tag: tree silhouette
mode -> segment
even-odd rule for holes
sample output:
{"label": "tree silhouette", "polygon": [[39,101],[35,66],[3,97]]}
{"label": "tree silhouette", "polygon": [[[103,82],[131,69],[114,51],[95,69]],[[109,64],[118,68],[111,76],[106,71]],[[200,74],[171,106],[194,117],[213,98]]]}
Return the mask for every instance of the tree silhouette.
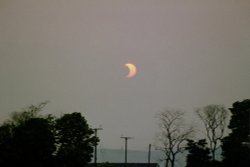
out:
{"label": "tree silhouette", "polygon": [[75,167],[79,167],[86,166],[87,163],[91,161],[92,154],[93,152],[93,148],[95,144],[97,139],[93,136],[94,133],[92,129],[90,129],[84,117],[79,113],[74,113],[70,114],[66,114],[64,115],[60,118],[56,120],[56,134],[58,150],[57,153],[57,162],[59,166],[68,167],[74,166]]}
{"label": "tree silhouette", "polygon": [[45,101],[45,102],[40,103],[37,105],[31,105],[25,108],[24,108],[20,111],[16,111],[11,114],[11,120],[8,120],[7,123],[14,124],[16,126],[20,125],[20,124],[24,123],[28,120],[32,118],[38,118],[43,116],[39,114],[45,106],[49,103],[49,101]]}
{"label": "tree silhouette", "polygon": [[41,103],[36,106],[32,105],[28,107],[23,109],[19,112],[14,112],[12,115],[11,120],[7,120],[0,128],[0,166],[19,166],[21,165],[29,167],[30,166],[44,166],[46,162],[52,158],[52,154],[55,150],[54,142],[55,144],[54,136],[51,130],[49,119],[43,118],[39,118],[38,113],[44,107],[46,103]]}
{"label": "tree silhouette", "polygon": [[0,166],[4,166],[7,167],[12,166],[11,163],[13,162],[13,158],[15,157],[13,153],[14,153],[13,142],[12,140],[13,136],[12,125],[6,123],[1,126],[0,127]]}
{"label": "tree silhouette", "polygon": [[22,124],[14,128],[14,133],[13,142],[15,149],[16,152],[18,156],[16,160],[17,163],[18,161],[18,165],[25,166],[46,166],[46,162],[50,161],[53,157],[52,155],[55,150],[55,139],[53,134],[50,129],[49,121],[43,118],[31,118]]}
{"label": "tree silhouette", "polygon": [[158,149],[163,151],[165,155],[166,159],[166,167],[171,166],[169,167],[173,167],[175,166],[176,156],[178,154],[185,150],[185,145],[186,141],[190,136],[192,134],[193,130],[192,128],[186,128],[184,124],[183,123],[183,117],[184,113],[180,111],[176,110],[166,110],[162,112],[158,115],[158,116],[160,120],[160,124],[161,132],[159,136],[158,134],[158,140],[160,143],[160,145]]}
{"label": "tree silhouette", "polygon": [[208,147],[205,139],[203,139],[196,142],[192,140],[188,140],[187,146],[186,149],[189,153],[187,156],[187,158],[186,163],[187,161],[186,167],[210,167],[211,165],[211,160],[210,151]]}
{"label": "tree silhouette", "polygon": [[66,167],[70,166],[79,167],[85,166],[91,159],[94,145],[98,139],[93,136],[93,130],[90,129],[84,117],[79,113],[66,114],[57,119],[51,115],[43,116],[39,115],[39,113],[46,103],[42,103],[36,106],[32,105],[24,109],[20,112],[13,113],[11,119],[7,121],[0,126],[0,167],[7,167],[20,166],[33,167],[35,166],[40,167],[55,166]]}
{"label": "tree silhouette", "polygon": [[228,117],[228,111],[221,105],[209,105],[202,108],[197,109],[196,112],[196,113],[202,122],[205,128],[205,131],[206,137],[208,141],[209,146],[212,157],[212,160],[215,161],[216,159],[216,150],[218,149],[222,139],[224,136],[226,128]]}
{"label": "tree silhouette", "polygon": [[231,118],[228,128],[231,129],[231,133],[226,137],[223,140],[222,151],[223,149],[223,165],[226,167],[233,167],[238,166],[242,167],[249,166],[250,162],[250,155],[249,138],[250,132],[249,128],[250,124],[250,99],[246,99],[248,100],[244,100],[241,102],[235,102],[230,110],[232,115]]}

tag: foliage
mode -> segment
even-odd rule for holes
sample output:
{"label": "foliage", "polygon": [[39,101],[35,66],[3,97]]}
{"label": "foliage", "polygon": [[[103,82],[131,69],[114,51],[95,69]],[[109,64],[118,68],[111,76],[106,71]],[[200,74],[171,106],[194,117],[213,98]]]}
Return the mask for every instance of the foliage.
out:
{"label": "foliage", "polygon": [[12,113],[11,118],[10,124],[11,123],[17,125],[17,126],[32,118],[37,118],[42,116],[38,114],[40,113],[38,112],[42,111],[42,110],[49,102],[50,101],[47,101],[43,102],[37,105],[31,105],[26,108],[24,108],[20,111],[16,111]]}
{"label": "foliage", "polygon": [[55,150],[55,139],[53,133],[51,132],[49,124],[47,119],[41,118],[31,118],[20,125],[14,128],[14,133],[13,142],[15,147],[14,149],[18,154],[18,156],[16,160],[18,162],[24,166],[37,166],[37,164],[41,164],[38,166],[45,166],[45,164],[44,163],[52,159],[52,155]]}
{"label": "foliage", "polygon": [[185,143],[188,138],[189,138],[193,131],[193,128],[185,128],[185,126],[183,123],[183,117],[184,113],[180,111],[176,110],[164,110],[166,111],[162,112],[158,115],[160,120],[160,123],[161,133],[158,137],[158,140],[161,144],[158,149],[162,150],[164,152],[166,159],[166,167],[170,166],[173,167],[175,166],[176,156],[178,154],[185,150]]}
{"label": "foliage", "polygon": [[56,119],[52,115],[44,116],[38,114],[47,103],[42,103],[36,106],[32,105],[24,109],[20,112],[16,112],[12,115],[12,119],[7,121],[0,126],[0,166],[6,167],[21,166],[31,167],[35,166],[39,167],[54,166],[85,166],[91,159],[94,144],[98,140],[92,136],[93,132],[89,127],[86,120],[84,118],[80,113],[65,114],[60,118]]}
{"label": "foliage", "polygon": [[186,150],[190,153],[187,156],[187,158],[186,163],[187,161],[186,167],[209,167],[211,164],[211,160],[210,151],[208,147],[205,139],[202,139],[196,142],[192,140],[188,140],[187,146]]}
{"label": "foliage", "polygon": [[225,167],[229,167],[242,166],[240,167],[248,166],[250,163],[250,156],[249,137],[250,133],[249,135],[250,129],[249,131],[250,121],[250,99],[246,99],[248,100],[244,100],[241,102],[235,102],[230,110],[232,115],[231,118],[228,128],[232,129],[231,130],[231,133],[226,137],[223,140],[222,151],[223,149],[223,163]]}
{"label": "foliage", "polygon": [[43,118],[39,118],[38,114],[47,103],[47,101],[36,106],[33,105],[23,109],[19,112],[14,112],[12,115],[11,120],[6,121],[0,128],[0,166],[15,166],[19,165],[28,166],[32,166],[40,164],[40,166],[47,160],[51,159],[53,153],[55,149],[54,142],[54,136],[51,130],[49,120]]}
{"label": "foliage", "polygon": [[57,154],[57,159],[60,164],[65,167],[72,166],[76,167],[85,166],[91,159],[93,151],[93,148],[96,142],[96,138],[93,136],[93,130],[89,128],[87,123],[85,119],[81,115],[80,113],[73,113],[71,114],[66,114],[60,118],[56,120],[56,132],[58,149]]}
{"label": "foliage", "polygon": [[0,127],[0,166],[6,166],[6,167],[11,165],[9,164],[8,166],[7,163],[5,162],[9,162],[11,163],[14,160],[12,159],[13,147],[12,141],[13,135],[12,127],[13,126],[6,123],[1,126]]}
{"label": "foliage", "polygon": [[209,143],[209,146],[212,157],[212,160],[215,161],[216,159],[216,151],[219,147],[221,141],[224,136],[226,128],[228,117],[228,111],[221,105],[209,105],[202,108],[196,110],[196,113],[202,122],[205,127],[205,131],[207,139]]}

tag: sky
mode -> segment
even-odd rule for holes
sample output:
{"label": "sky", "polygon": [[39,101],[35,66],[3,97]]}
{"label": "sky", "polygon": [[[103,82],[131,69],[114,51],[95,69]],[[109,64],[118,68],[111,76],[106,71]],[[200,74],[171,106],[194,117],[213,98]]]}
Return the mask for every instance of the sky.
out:
{"label": "sky", "polygon": [[[44,109],[43,114],[51,113],[60,116],[66,113],[81,112],[93,128],[102,126],[103,130],[97,132],[100,139],[99,148],[124,149],[124,140],[120,139],[121,135],[135,137],[129,141],[128,148],[138,150],[146,150],[149,143],[154,143],[159,121],[155,114],[168,108],[182,110],[187,114],[185,118],[191,122],[196,118],[193,112],[195,108],[211,104],[223,104],[228,109],[234,102],[249,98],[250,88],[250,0],[69,0],[0,0],[0,122],[8,119],[11,113],[32,104],[38,104],[47,100],[51,101]],[[126,78],[128,71],[125,63],[132,63],[137,66],[138,72],[134,78]]]}

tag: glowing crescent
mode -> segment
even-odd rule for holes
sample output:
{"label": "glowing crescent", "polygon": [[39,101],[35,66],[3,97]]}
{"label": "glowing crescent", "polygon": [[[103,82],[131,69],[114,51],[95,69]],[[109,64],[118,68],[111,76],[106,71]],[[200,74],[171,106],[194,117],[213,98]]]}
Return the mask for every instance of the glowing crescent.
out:
{"label": "glowing crescent", "polygon": [[126,77],[129,78],[134,77],[136,75],[137,69],[136,71],[136,66],[133,64],[127,63],[129,64],[125,64],[128,68],[129,69],[129,73],[128,74]]}

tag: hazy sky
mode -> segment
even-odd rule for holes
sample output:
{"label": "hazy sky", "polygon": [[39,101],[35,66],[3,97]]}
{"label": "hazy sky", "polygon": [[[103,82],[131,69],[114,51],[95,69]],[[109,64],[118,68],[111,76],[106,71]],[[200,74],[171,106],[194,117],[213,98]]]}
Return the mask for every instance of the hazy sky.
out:
{"label": "hazy sky", "polygon": [[[181,109],[188,114],[187,118],[191,121],[194,108],[210,104],[223,104],[229,108],[233,102],[249,98],[250,92],[250,0],[69,0],[0,0],[0,121],[7,119],[12,111],[17,110],[31,104],[37,104],[46,100],[51,101],[45,109],[44,113],[53,113],[57,115],[72,112],[82,112],[92,127],[102,126],[105,130],[98,132],[101,139],[100,148],[122,148],[125,142],[120,138],[121,134],[136,137],[129,141],[129,148],[142,150],[147,149],[148,144],[154,142],[154,137],[157,130],[157,122],[156,113],[167,108],[174,108]],[[139,75],[130,79],[126,78],[128,70],[123,64],[131,62],[137,65]]]}

